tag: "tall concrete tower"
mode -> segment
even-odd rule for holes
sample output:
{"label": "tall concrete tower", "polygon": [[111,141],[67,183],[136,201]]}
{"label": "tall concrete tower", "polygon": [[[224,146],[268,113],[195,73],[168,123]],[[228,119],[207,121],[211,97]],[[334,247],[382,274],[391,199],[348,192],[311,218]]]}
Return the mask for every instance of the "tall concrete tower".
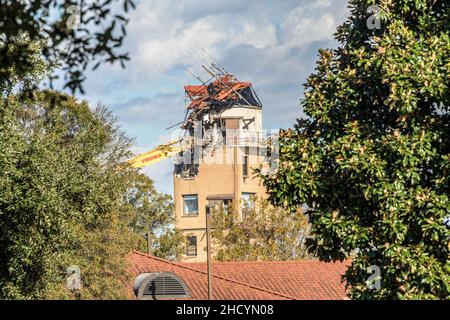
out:
{"label": "tall concrete tower", "polygon": [[263,139],[262,120],[262,105],[252,87],[252,83],[241,82],[228,73],[218,72],[210,82],[199,86],[186,86],[185,90],[188,101],[186,120],[181,124],[187,135],[183,138],[193,144],[190,149],[180,154],[173,174],[176,227],[181,230],[189,242],[186,251],[182,257],[182,261],[206,262],[206,207],[222,204],[242,216],[247,208],[251,207],[253,199],[266,197],[265,190],[260,180],[254,176],[252,169],[260,165],[262,160],[260,143]]}

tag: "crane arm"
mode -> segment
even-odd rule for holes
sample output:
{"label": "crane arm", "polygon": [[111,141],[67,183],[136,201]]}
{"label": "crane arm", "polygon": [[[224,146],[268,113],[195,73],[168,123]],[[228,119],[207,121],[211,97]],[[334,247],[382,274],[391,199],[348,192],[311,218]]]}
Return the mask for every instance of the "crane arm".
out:
{"label": "crane arm", "polygon": [[181,144],[181,140],[176,140],[159,146],[152,150],[143,154],[137,156],[127,161],[132,167],[136,168],[140,168],[152,165],[163,160],[171,157],[184,150],[188,148],[188,146]]}

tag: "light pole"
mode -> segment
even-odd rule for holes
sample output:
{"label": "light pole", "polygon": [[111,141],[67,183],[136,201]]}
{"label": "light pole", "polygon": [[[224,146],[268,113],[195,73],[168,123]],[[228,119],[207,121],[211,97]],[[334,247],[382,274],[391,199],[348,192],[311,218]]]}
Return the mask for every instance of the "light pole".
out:
{"label": "light pole", "polygon": [[147,254],[150,255],[152,254],[152,249],[151,251],[152,244],[151,233],[149,230],[146,235],[147,235]]}
{"label": "light pole", "polygon": [[207,254],[207,264],[208,286],[208,300],[212,300],[213,293],[212,284],[212,278],[211,251],[211,242],[210,229],[211,211],[212,207],[208,204],[206,207],[206,226]]}

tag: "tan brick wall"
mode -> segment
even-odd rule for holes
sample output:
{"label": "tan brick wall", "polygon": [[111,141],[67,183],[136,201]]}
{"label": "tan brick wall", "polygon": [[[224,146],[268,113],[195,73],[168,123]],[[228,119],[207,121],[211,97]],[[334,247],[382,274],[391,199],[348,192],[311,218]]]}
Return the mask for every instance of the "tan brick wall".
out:
{"label": "tan brick wall", "polygon": [[[233,194],[237,195],[238,208],[240,209],[241,197],[242,192],[255,193],[257,197],[266,198],[266,193],[261,181],[253,175],[252,168],[256,168],[260,162],[260,158],[256,153],[256,149],[250,149],[249,162],[249,177],[243,177],[242,160],[245,151],[244,147],[221,147],[210,154],[209,158],[205,158],[205,163],[200,163],[198,175],[190,179],[183,179],[174,175],[173,179],[174,187],[174,199],[176,218],[176,227],[183,231],[185,235],[192,234],[197,236],[197,257],[191,257],[183,256],[182,261],[194,261],[199,262],[206,261],[206,237],[205,233],[206,223],[206,207],[208,203],[207,197],[216,195]],[[183,195],[194,195],[198,195],[198,216],[183,216]],[[251,110],[256,117],[256,122],[252,130],[260,130],[261,122],[260,110]],[[233,116],[239,114],[238,110],[234,110]],[[235,154],[237,157],[237,164],[236,166],[234,160]]]}

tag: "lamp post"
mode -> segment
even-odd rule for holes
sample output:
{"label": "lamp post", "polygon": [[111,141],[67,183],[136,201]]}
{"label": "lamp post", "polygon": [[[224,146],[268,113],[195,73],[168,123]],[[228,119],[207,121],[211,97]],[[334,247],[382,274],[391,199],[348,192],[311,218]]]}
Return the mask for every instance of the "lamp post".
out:
{"label": "lamp post", "polygon": [[212,300],[213,293],[212,284],[212,278],[211,251],[211,242],[210,229],[211,211],[212,207],[208,204],[206,207],[206,226],[207,254],[207,264],[208,286],[208,300]]}
{"label": "lamp post", "polygon": [[151,251],[152,245],[151,233],[149,230],[146,235],[147,237],[147,254],[150,255],[152,254],[152,249]]}

